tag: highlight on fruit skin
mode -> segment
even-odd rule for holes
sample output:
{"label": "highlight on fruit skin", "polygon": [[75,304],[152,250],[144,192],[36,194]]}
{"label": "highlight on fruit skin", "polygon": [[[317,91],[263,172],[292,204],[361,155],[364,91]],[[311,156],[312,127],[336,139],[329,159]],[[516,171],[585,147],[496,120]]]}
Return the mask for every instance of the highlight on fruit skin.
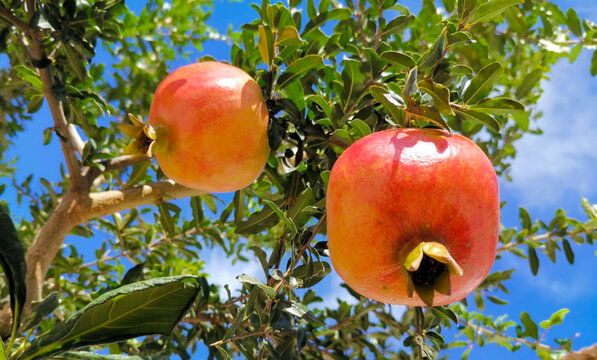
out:
{"label": "highlight on fruit skin", "polygon": [[155,157],[162,170],[169,178],[183,185],[207,192],[223,192],[239,190],[249,185],[261,174],[270,152],[267,133],[269,114],[261,89],[254,79],[240,68],[224,63],[210,61],[191,64],[177,69],[161,81],[155,93],[149,112],[149,125],[129,114],[133,125],[121,125],[119,129],[136,140],[125,149],[125,154],[145,154]]}
{"label": "highlight on fruit skin", "polygon": [[410,128],[380,131],[364,137],[353,144],[338,158],[331,171],[327,191],[327,228],[329,253],[333,267],[346,284],[362,295],[381,302],[412,306],[430,306],[445,305],[462,299],[472,292],[485,279],[494,261],[499,231],[499,215],[500,207],[497,177],[490,160],[477,145],[466,137],[437,129],[419,129]]}

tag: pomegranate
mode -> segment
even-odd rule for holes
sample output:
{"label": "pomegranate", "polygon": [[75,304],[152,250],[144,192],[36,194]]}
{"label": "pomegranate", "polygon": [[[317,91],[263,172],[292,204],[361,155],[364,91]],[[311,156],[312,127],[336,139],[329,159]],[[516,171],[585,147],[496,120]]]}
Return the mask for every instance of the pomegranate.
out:
{"label": "pomegranate", "polygon": [[494,261],[499,230],[499,192],[496,174],[489,159],[475,143],[463,136],[436,129],[410,129],[385,130],[363,137],[345,150],[333,166],[327,189],[327,225],[329,253],[333,266],[341,278],[354,290],[369,298],[386,303],[414,306],[433,306],[449,304],[467,296],[485,279]]}
{"label": "pomegranate", "polygon": [[142,132],[138,126],[122,130],[138,139],[124,153],[154,153],[163,172],[170,178],[183,185],[208,192],[222,192],[238,190],[252,183],[262,172],[270,151],[267,132],[269,115],[260,87],[246,72],[234,66],[217,62],[200,62],[179,68],[166,77],[157,88],[149,111],[149,126],[145,125]]}

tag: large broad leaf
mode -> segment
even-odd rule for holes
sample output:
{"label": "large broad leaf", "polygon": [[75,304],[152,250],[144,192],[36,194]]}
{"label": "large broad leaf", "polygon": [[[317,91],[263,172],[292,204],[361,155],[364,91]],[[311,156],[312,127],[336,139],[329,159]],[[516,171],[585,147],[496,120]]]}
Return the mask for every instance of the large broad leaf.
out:
{"label": "large broad leaf", "polygon": [[424,71],[429,69],[435,66],[442,58],[444,54],[447,33],[447,29],[445,27],[432,46],[422,55],[418,62],[418,66],[420,70]]}
{"label": "large broad leaf", "polygon": [[5,208],[0,204],[0,264],[6,276],[10,295],[10,303],[13,316],[13,326],[16,330],[20,324],[23,307],[26,299],[26,274],[27,270],[25,258],[25,251],[23,245],[19,239],[14,225]]}
{"label": "large broad leaf", "polygon": [[198,277],[186,275],[180,276],[159,278],[126,285],[104,294],[70,317],[33,341],[30,346],[18,359],[28,360],[42,358],[58,352],[65,351],[84,346],[107,343],[145,335],[156,334],[169,335],[174,327],[192,304],[200,290]]}

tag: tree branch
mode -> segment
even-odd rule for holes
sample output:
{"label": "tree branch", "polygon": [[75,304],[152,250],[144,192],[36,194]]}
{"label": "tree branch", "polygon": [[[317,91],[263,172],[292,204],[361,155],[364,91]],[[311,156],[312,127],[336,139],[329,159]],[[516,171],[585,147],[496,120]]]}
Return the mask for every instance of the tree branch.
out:
{"label": "tree branch", "polygon": [[176,199],[203,194],[206,192],[188,188],[178,184],[170,180],[154,183],[142,185],[120,190],[113,190],[97,193],[88,194],[91,201],[87,214],[87,218],[91,219],[100,217],[120,211],[144,205],[156,204],[171,199]]}

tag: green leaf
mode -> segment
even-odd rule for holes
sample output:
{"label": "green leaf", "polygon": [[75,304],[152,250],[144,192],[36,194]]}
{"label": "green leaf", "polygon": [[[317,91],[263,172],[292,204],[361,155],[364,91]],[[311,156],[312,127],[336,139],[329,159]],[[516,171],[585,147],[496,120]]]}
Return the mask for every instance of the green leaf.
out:
{"label": "green leaf", "polygon": [[525,108],[523,104],[515,100],[507,98],[501,97],[496,98],[492,98],[486,99],[477,104],[470,106],[470,109],[481,112],[500,115],[501,114],[511,114],[524,112]]}
{"label": "green leaf", "polygon": [[492,62],[481,69],[475,77],[470,82],[463,95],[463,99],[464,104],[474,103],[483,98],[489,93],[502,75],[504,68],[499,62]]}
{"label": "green leaf", "polygon": [[227,341],[231,338],[232,338],[237,329],[240,325],[245,319],[245,314],[246,308],[241,308],[237,313],[234,321],[226,331],[223,336],[220,340],[223,342]]}
{"label": "green leaf", "polygon": [[556,261],[556,248],[557,246],[554,240],[550,239],[547,239],[545,243],[545,249],[548,257],[554,264]]}
{"label": "green leaf", "polygon": [[464,120],[465,120],[484,125],[496,132],[499,132],[501,127],[498,121],[489,115],[484,113],[472,110],[458,109],[454,109],[454,112]]}
{"label": "green leaf", "polygon": [[531,318],[529,314],[523,311],[520,315],[520,318],[523,325],[525,329],[525,333],[529,336],[536,340],[538,340],[538,329],[537,325]]}
{"label": "green leaf", "polygon": [[396,123],[400,123],[402,118],[401,114],[402,110],[401,108],[404,104],[404,102],[400,96],[396,94],[391,92],[385,88],[377,85],[372,85],[369,89],[370,94],[378,101],[380,102],[392,117]]}
{"label": "green leaf", "polygon": [[291,236],[293,236],[297,234],[297,229],[295,223],[285,215],[283,211],[272,201],[263,199],[263,203],[269,206],[284,223],[288,228],[291,232]]}
{"label": "green leaf", "polygon": [[247,208],[245,200],[246,200],[246,194],[242,189],[236,191],[233,198],[234,208],[234,219],[237,223],[241,221],[244,217]]}
{"label": "green leaf", "polygon": [[32,303],[31,313],[24,319],[22,325],[20,329],[22,331],[26,331],[38,325],[45,317],[49,315],[57,308],[59,304],[58,295],[56,292],[52,292],[52,293],[42,300],[37,302]]}
{"label": "green leaf", "polygon": [[498,305],[507,305],[508,303],[507,301],[494,296],[487,296],[488,300],[489,300],[494,303]]}
{"label": "green leaf", "polygon": [[458,14],[461,20],[468,18],[471,13],[475,8],[476,6],[477,0],[458,0]]}
{"label": "green leaf", "polygon": [[438,346],[442,346],[445,342],[444,338],[438,333],[434,331],[427,331],[426,330],[425,335],[431,341]]}
{"label": "green leaf", "polygon": [[592,76],[597,76],[597,51],[596,49],[593,53],[592,57],[591,62],[590,72]]}
{"label": "green leaf", "polygon": [[394,51],[385,51],[380,55],[380,59],[392,65],[408,68],[409,69],[415,67],[416,65],[415,61],[408,55],[400,52]]}
{"label": "green leaf", "polygon": [[454,115],[454,114],[450,105],[450,90],[446,87],[440,84],[435,83],[430,80],[423,80],[419,81],[417,85],[420,90],[428,94],[433,98],[434,104],[436,108],[441,114],[446,115]]}
{"label": "green leaf", "polygon": [[407,77],[406,83],[403,88],[401,94],[403,98],[411,98],[417,94],[418,73],[418,69],[419,68],[415,67],[411,69],[410,70]]}
{"label": "green leaf", "polygon": [[159,278],[126,285],[106,293],[90,303],[63,322],[58,324],[42,335],[36,338],[19,358],[30,360],[49,356],[55,353],[86,346],[112,342],[145,335],[156,334],[169,335],[174,327],[190,307],[199,292],[198,277],[185,275]]}
{"label": "green leaf", "polygon": [[582,27],[580,19],[577,14],[573,8],[569,8],[566,13],[567,19],[567,24],[569,28],[574,35],[578,37],[582,37],[583,34]]}
{"label": "green leaf", "polygon": [[131,187],[137,184],[144,179],[146,175],[151,164],[151,161],[142,161],[142,162],[135,164],[132,169],[131,174],[125,186],[127,188]]}
{"label": "green leaf", "polygon": [[125,273],[121,282],[121,286],[122,286],[133,283],[140,280],[141,279],[143,275],[143,271],[145,263],[139,263],[134,266]]}
{"label": "green leaf", "polygon": [[536,251],[533,247],[529,246],[528,249],[528,255],[530,267],[533,274],[533,275],[537,275],[539,266],[539,260],[537,256]]}
{"label": "green leaf", "polygon": [[451,308],[442,306],[431,307],[431,312],[437,317],[452,321],[453,323],[457,325],[458,323],[458,318],[456,314]]}
{"label": "green leaf", "polygon": [[537,84],[540,81],[543,74],[543,68],[538,68],[533,70],[524,77],[520,84],[516,89],[515,96],[520,99],[526,97]]}
{"label": "green leaf", "polygon": [[17,74],[17,76],[31,85],[40,90],[43,90],[43,84],[37,72],[23,65],[17,65],[13,67]]}
{"label": "green leaf", "polygon": [[296,267],[292,272],[292,276],[303,281],[302,286],[304,288],[308,288],[313,286],[321,281],[325,276],[331,272],[331,266],[326,262],[310,262],[310,263],[301,265]]}
{"label": "green leaf", "polygon": [[524,0],[491,0],[483,4],[482,4],[475,9],[470,19],[469,24],[470,25],[481,22],[487,22],[501,14],[505,9],[511,6],[522,4]]}
{"label": "green leaf", "polygon": [[591,206],[590,202],[586,198],[582,198],[581,200],[581,204],[587,216],[591,219],[597,219],[597,206]]}
{"label": "green leaf", "polygon": [[572,265],[574,262],[575,255],[568,240],[567,239],[563,239],[562,243],[566,258],[568,262],[568,263]]}
{"label": "green leaf", "polygon": [[302,76],[311,70],[323,67],[323,59],[320,55],[316,55],[308,55],[298,59],[289,65],[282,75],[278,78],[278,88],[282,89],[286,87],[289,83]]}
{"label": "green leaf", "polygon": [[461,44],[468,44],[472,43],[472,39],[470,34],[467,32],[459,32],[461,31],[453,33],[447,35],[447,40],[449,45],[451,46]]}
{"label": "green leaf", "polygon": [[261,210],[256,212],[250,215],[247,221],[242,222],[238,224],[235,230],[235,233],[243,235],[254,234],[258,233],[274,226],[281,220],[270,206],[266,206]]}
{"label": "green leaf", "polygon": [[447,12],[450,13],[454,10],[456,4],[456,0],[442,0],[442,3]]}
{"label": "green leaf", "polygon": [[433,67],[442,59],[446,41],[447,29],[445,27],[441,33],[430,48],[422,55],[418,62],[418,66],[420,70],[424,71],[429,69]]}
{"label": "green leaf", "polygon": [[265,294],[271,298],[275,297],[275,290],[271,287],[264,284],[262,282],[255,278],[251,276],[244,274],[242,274],[236,277],[236,278],[239,282],[258,286],[260,288],[265,292]]}
{"label": "green leaf", "polygon": [[0,360],[8,360],[8,358],[5,350],[4,343],[3,341],[0,341]]}
{"label": "green leaf", "polygon": [[552,314],[548,320],[545,320],[540,323],[540,326],[545,329],[547,329],[553,326],[558,325],[562,323],[565,317],[565,315],[570,311],[566,308],[563,308]]}
{"label": "green leaf", "polygon": [[259,51],[263,60],[268,67],[271,68],[272,63],[274,55],[274,39],[272,31],[270,27],[266,26],[260,25],[258,29],[259,33],[258,45]]}
{"label": "green leaf", "polygon": [[296,28],[292,26],[288,26],[278,32],[276,41],[276,45],[283,46],[300,45],[302,41]]}
{"label": "green leaf", "polygon": [[445,129],[450,130],[448,125],[437,110],[427,106],[417,106],[408,110],[411,116],[419,120],[428,121],[433,123]]}
{"label": "green leaf", "polygon": [[391,20],[385,27],[381,35],[386,35],[395,34],[403,30],[409,26],[409,24],[415,20],[415,15],[401,15]]}
{"label": "green leaf", "polygon": [[519,218],[523,229],[529,230],[531,228],[532,224],[531,218],[530,215],[526,209],[522,207],[519,207]]}
{"label": "green leaf", "polygon": [[484,311],[485,307],[485,304],[482,296],[480,292],[478,291],[476,291],[474,297],[476,306],[479,311]]}
{"label": "green leaf", "polygon": [[306,102],[307,101],[311,101],[319,106],[321,109],[325,114],[328,119],[332,119],[332,108],[328,102],[322,96],[318,95],[309,95],[305,97]]}
{"label": "green leaf", "polygon": [[17,330],[20,324],[27,293],[26,292],[26,281],[27,265],[25,259],[25,252],[23,244],[19,239],[16,229],[10,217],[6,208],[0,202],[0,264],[5,274],[10,296],[10,305],[13,316],[13,332]]}

